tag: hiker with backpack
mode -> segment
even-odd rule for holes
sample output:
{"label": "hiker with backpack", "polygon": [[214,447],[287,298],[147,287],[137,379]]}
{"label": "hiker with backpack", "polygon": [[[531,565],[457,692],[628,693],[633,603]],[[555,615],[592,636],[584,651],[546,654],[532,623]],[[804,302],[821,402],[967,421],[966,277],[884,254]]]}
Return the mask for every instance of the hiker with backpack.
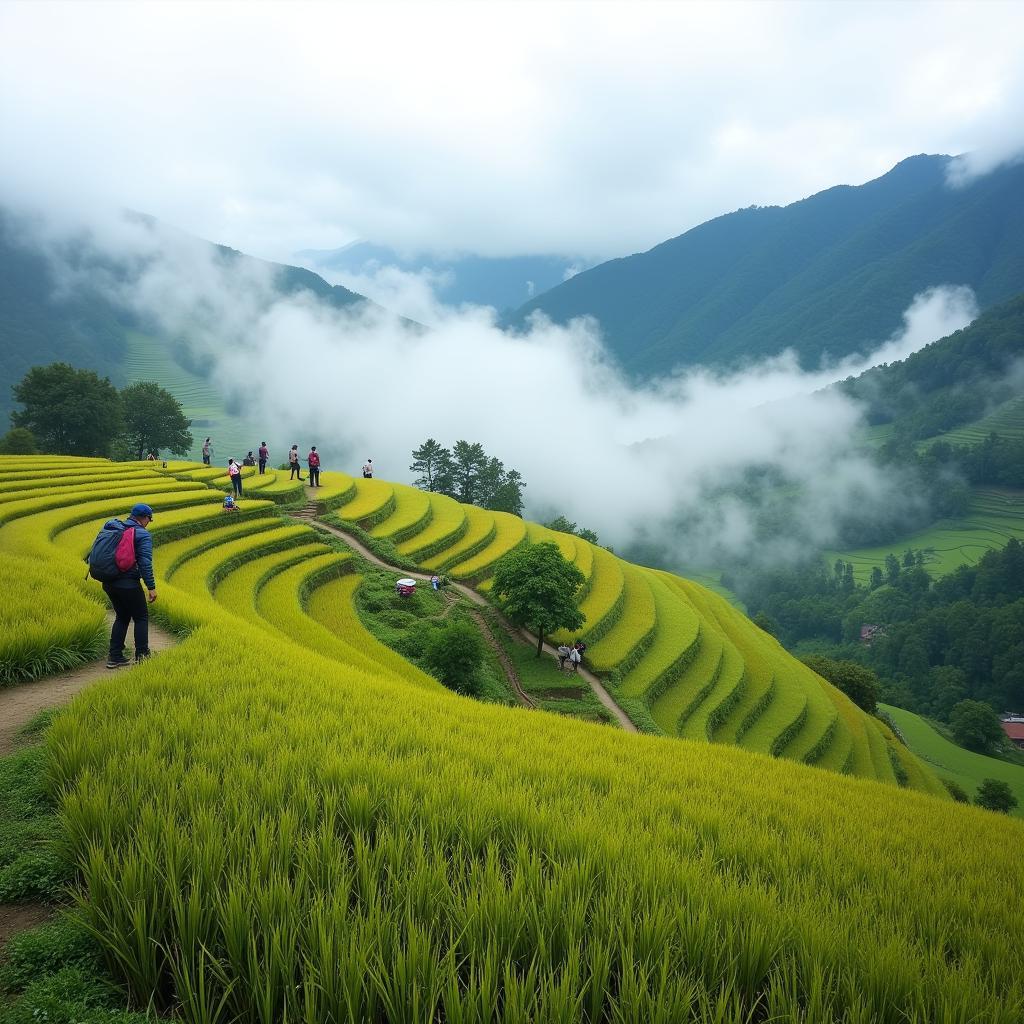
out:
{"label": "hiker with backpack", "polygon": [[300,482],[304,480],[301,474],[301,466],[298,453],[298,444],[293,444],[288,454],[288,461],[291,472],[289,479],[293,479],[297,476]]}
{"label": "hiker with backpack", "polygon": [[233,489],[234,495],[240,498],[242,495],[242,487],[241,468],[232,457],[228,464],[228,474],[230,478]]}
{"label": "hiker with backpack", "polygon": [[258,471],[260,475],[264,475],[269,456],[269,450],[267,446],[266,441],[262,441],[258,449]]}
{"label": "hiker with backpack", "polygon": [[[131,664],[123,653],[129,624],[134,621],[135,658],[136,664],[150,656],[148,628],[148,605],[157,599],[152,557],[152,537],[147,531],[154,515],[150,505],[137,502],[125,522],[115,519],[108,520],[99,532],[86,559],[89,565],[89,575],[101,582],[115,612],[115,620],[111,631],[107,667],[111,670]],[[143,592],[139,582],[144,582],[147,592]]]}
{"label": "hiker with backpack", "polygon": [[320,457],[317,451],[316,446],[312,446],[307,458],[309,483],[311,487],[319,486],[320,472]]}

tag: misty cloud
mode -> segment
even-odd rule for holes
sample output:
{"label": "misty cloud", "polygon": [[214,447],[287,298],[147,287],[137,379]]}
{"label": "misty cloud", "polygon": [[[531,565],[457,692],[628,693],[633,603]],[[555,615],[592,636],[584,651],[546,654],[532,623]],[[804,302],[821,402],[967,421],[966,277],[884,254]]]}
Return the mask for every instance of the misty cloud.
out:
{"label": "misty cloud", "polygon": [[21,198],[80,207],[127,206],[265,258],[285,260],[299,248],[334,248],[357,237],[411,251],[457,250],[491,256],[550,252],[606,259],[648,247],[733,208],[790,202],[838,183],[861,183],[917,152],[973,153],[964,167],[983,169],[1022,140],[1024,5],[1008,3],[966,4],[511,4],[245,4],[66,2],[0,4],[0,187],[6,203]]}
{"label": "misty cloud", "polygon": [[[540,519],[557,511],[598,531],[604,541],[621,548],[638,541],[666,545],[679,563],[697,564],[714,555],[788,557],[808,545],[829,545],[848,510],[903,500],[898,481],[887,480],[856,446],[862,411],[851,399],[822,386],[842,375],[835,369],[803,372],[792,352],[730,374],[696,369],[641,386],[628,382],[609,359],[596,324],[583,318],[561,328],[537,316],[522,335],[505,333],[495,325],[492,310],[438,310],[431,330],[414,329],[380,307],[344,312],[322,306],[309,292],[286,298],[275,292],[272,270],[256,262],[226,259],[209,245],[139,220],[90,235],[94,261],[130,268],[127,280],[101,274],[90,280],[170,337],[182,337],[214,367],[213,378],[231,400],[261,413],[261,433],[278,449],[287,441],[318,444],[326,468],[353,471],[370,455],[382,478],[409,482],[409,452],[427,437],[472,439],[525,475],[528,514]],[[962,289],[936,289],[914,300],[900,336],[884,342],[878,352],[891,359],[964,324],[972,298]],[[802,496],[767,553],[756,528],[780,490],[795,488]],[[82,270],[65,269],[64,282],[81,281]],[[49,244],[57,265],[69,249]]]}

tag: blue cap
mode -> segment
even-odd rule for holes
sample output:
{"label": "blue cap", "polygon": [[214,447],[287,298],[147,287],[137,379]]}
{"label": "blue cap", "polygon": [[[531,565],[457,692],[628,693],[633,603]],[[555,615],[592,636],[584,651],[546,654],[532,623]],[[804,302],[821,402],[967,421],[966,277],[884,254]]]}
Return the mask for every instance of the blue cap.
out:
{"label": "blue cap", "polygon": [[136,518],[140,516],[153,517],[153,511],[150,505],[143,503],[136,503],[131,510],[131,516]]}

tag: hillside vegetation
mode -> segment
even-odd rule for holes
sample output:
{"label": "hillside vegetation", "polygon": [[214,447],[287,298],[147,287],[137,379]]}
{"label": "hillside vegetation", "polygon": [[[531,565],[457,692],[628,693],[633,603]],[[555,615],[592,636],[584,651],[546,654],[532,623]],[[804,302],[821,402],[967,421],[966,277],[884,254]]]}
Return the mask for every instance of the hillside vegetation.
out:
{"label": "hillside vegetation", "polygon": [[[85,917],[140,1004],[174,1010],[183,1021],[675,1021],[680,1020],[1017,1021],[1024,1006],[1024,926],[1007,894],[1024,884],[1019,823],[928,795],[720,745],[645,736],[460,698],[371,641],[351,604],[353,558],[275,512],[290,493],[277,478],[232,517],[200,477],[206,470],[176,463],[163,475],[148,467],[81,460],[0,458],[0,479],[24,495],[0,506],[0,560],[30,559],[47,568],[53,589],[72,595],[65,615],[95,629],[96,584],[83,584],[81,559],[100,521],[141,499],[152,504],[160,596],[154,610],[184,638],[177,648],[85,692],[53,725],[47,738],[50,784],[61,805],[62,848],[78,867]],[[714,661],[710,690],[720,698],[701,719],[738,730],[745,690],[720,719],[713,713],[744,674],[763,692],[786,693],[786,714],[799,715],[801,694],[822,733],[793,733],[793,757],[820,746],[825,763],[860,765],[856,735],[879,776],[891,762],[886,738],[807,675],[789,686],[781,670],[791,663],[729,607],[685,580],[649,573],[655,625],[676,610],[681,634],[707,633],[685,670]],[[521,542],[505,518],[457,553],[472,525],[444,502],[417,532],[410,488],[362,494],[359,481],[325,473],[323,504],[366,509],[370,530],[403,516],[396,544],[426,560],[452,549],[452,575],[485,575],[488,551]],[[632,600],[636,568],[568,536],[580,567],[589,560],[591,622],[611,641],[624,614],[649,633],[652,605]],[[13,573],[2,598],[5,627],[25,621]],[[932,776],[904,754],[904,780],[928,789]],[[763,729],[778,736],[785,714]]]}
{"label": "hillside vegetation", "polygon": [[903,161],[882,177],[858,187],[837,186],[786,207],[753,207],[718,217],[644,253],[606,262],[578,275],[524,305],[509,322],[520,326],[533,311],[541,311],[559,324],[582,315],[596,316],[608,345],[628,371],[641,375],[659,375],[678,365],[733,363],[794,348],[805,366],[817,366],[826,353],[832,359],[874,348],[902,326],[902,314],[917,294],[942,283],[971,285],[983,310],[1024,291],[1024,166],[1002,168],[960,189],[945,186],[946,156],[916,156]]}

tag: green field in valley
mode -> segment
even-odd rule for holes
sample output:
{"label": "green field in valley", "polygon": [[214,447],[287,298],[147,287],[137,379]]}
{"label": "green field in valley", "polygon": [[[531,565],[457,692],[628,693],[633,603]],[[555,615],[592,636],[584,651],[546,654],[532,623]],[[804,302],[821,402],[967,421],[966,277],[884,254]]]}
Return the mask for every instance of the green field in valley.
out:
{"label": "green field in valley", "polygon": [[932,576],[941,576],[953,571],[962,564],[976,564],[987,551],[1004,547],[1012,537],[1024,540],[1024,492],[988,488],[974,490],[969,509],[964,517],[954,520],[940,520],[926,529],[879,547],[826,552],[825,559],[829,566],[839,557],[853,564],[855,577],[862,583],[868,583],[873,566],[884,568],[886,555],[892,553],[899,557],[908,549],[925,550],[925,566]]}
{"label": "green field in valley", "polygon": [[1000,405],[984,418],[936,437],[928,439],[926,445],[941,440],[957,445],[973,445],[982,442],[993,432],[1003,436],[1019,440],[1024,439],[1024,396],[1018,396]]}
{"label": "green field in valley", "polygon": [[982,780],[992,778],[1007,782],[1019,802],[1012,812],[1014,816],[1024,818],[1024,767],[966,750],[949,741],[918,715],[900,708],[879,704],[880,709],[888,713],[896,724],[911,750],[928,763],[943,778],[949,778],[961,785],[973,798]]}
{"label": "green field in valley", "polygon": [[[244,418],[227,413],[223,397],[213,381],[202,377],[181,366],[162,341],[148,335],[130,331],[125,333],[128,347],[125,365],[127,383],[152,381],[169,391],[181,404],[185,414],[192,422],[193,448],[189,455],[198,460],[204,438],[209,435],[213,440],[213,462],[225,466],[229,458],[242,459],[248,450],[255,450],[263,438],[258,436],[259,426],[250,425]],[[284,461],[284,450],[274,453],[278,462]]]}

